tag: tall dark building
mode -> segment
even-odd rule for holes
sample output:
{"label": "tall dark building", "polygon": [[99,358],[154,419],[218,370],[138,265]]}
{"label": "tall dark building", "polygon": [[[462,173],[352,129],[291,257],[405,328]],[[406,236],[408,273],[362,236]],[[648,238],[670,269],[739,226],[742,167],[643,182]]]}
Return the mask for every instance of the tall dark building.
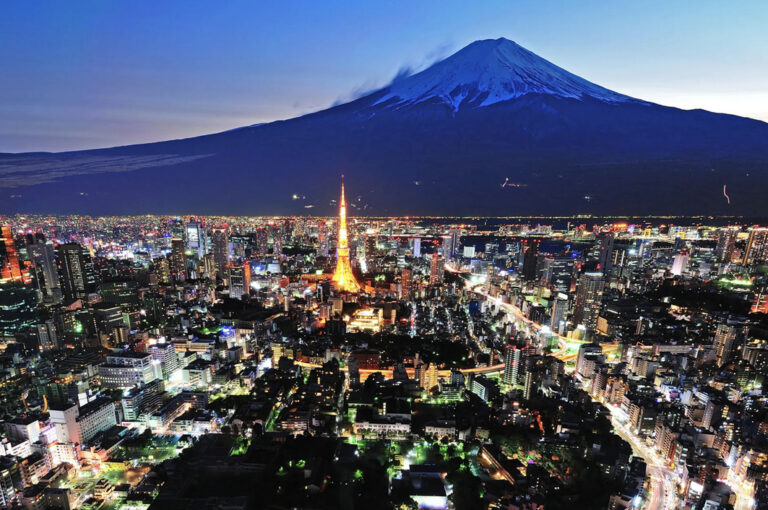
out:
{"label": "tall dark building", "polygon": [[174,238],[171,243],[170,270],[174,281],[179,282],[185,280],[186,276],[186,268],[185,243],[183,239],[178,239]]}
{"label": "tall dark building", "polygon": [[547,276],[550,287],[557,292],[562,292],[566,293],[570,291],[572,283],[574,266],[574,261],[573,257],[567,255],[565,256],[556,256],[550,261],[549,270]]}
{"label": "tall dark building", "polygon": [[[269,245],[269,234],[266,228],[263,227],[256,230],[255,238],[256,250],[256,254],[259,256],[263,256],[267,254]],[[321,230],[325,237],[325,255],[326,257],[328,252],[327,239],[327,229],[325,223],[326,222],[322,222],[322,231],[319,227],[319,233]]]}
{"label": "tall dark building", "polygon": [[0,284],[0,336],[8,335],[21,330],[33,324],[38,320],[38,316],[36,308],[37,303],[36,296],[36,292],[32,287],[16,282]]}
{"label": "tall dark building", "polygon": [[529,281],[535,281],[537,274],[537,265],[539,248],[541,240],[537,239],[525,239],[521,241],[521,248],[523,259],[522,275],[524,280]]}
{"label": "tall dark building", "polygon": [[597,237],[597,241],[596,245],[598,250],[598,264],[597,269],[606,275],[610,275],[613,266],[614,232],[600,232]]}
{"label": "tall dark building", "polygon": [[88,294],[94,292],[97,283],[92,261],[89,252],[82,246],[76,243],[69,243],[60,245],[56,249],[57,263],[62,289],[64,296],[68,302],[83,298]]}
{"label": "tall dark building", "polygon": [[227,231],[221,228],[213,230],[212,237],[212,248],[215,262],[219,278],[223,279],[226,278],[226,268],[229,263],[229,243]]}
{"label": "tall dark building", "polygon": [[251,267],[249,261],[242,264],[233,264],[228,267],[228,272],[229,276],[228,280],[229,286],[229,294],[231,298],[240,299],[244,296],[248,296],[250,290],[251,278]]}
{"label": "tall dark building", "polygon": [[27,253],[34,266],[35,279],[39,289],[43,297],[44,302],[49,303],[59,303],[62,298],[62,293],[59,275],[54,254],[54,250],[53,245],[47,243],[43,240],[34,238],[31,243],[27,245]]}
{"label": "tall dark building", "polygon": [[601,307],[604,284],[604,277],[602,272],[587,272],[582,275],[578,283],[576,293],[573,312],[573,322],[577,325],[582,324],[590,328],[595,328]]}

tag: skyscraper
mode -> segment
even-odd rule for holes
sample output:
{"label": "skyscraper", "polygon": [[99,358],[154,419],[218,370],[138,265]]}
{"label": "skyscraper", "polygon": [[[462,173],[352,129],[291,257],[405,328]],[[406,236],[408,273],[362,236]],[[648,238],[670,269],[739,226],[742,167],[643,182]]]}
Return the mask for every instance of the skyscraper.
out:
{"label": "skyscraper", "polygon": [[212,237],[212,244],[214,260],[216,264],[217,272],[220,279],[226,278],[226,268],[229,263],[229,242],[226,228],[218,228],[213,230]]}
{"label": "skyscraper", "polygon": [[735,248],[735,243],[740,229],[732,227],[719,229],[718,233],[717,244],[715,249],[715,253],[719,260],[723,262],[730,262]]}
{"label": "skyscraper", "polygon": [[747,266],[764,262],[768,257],[768,228],[753,228],[750,232],[744,254],[743,261],[743,265]]}
{"label": "skyscraper", "polygon": [[547,276],[551,288],[556,291],[565,293],[570,292],[573,276],[574,261],[573,257],[567,255],[565,256],[557,256],[551,260]]}
{"label": "skyscraper", "polygon": [[535,281],[537,274],[537,263],[540,243],[540,239],[525,239],[521,241],[521,250],[523,253],[523,259],[522,276],[525,281]]}
{"label": "skyscraper", "polygon": [[413,241],[413,257],[416,258],[420,258],[421,254],[421,238],[414,238]]}
{"label": "skyscraper", "polygon": [[524,350],[517,347],[518,346],[507,345],[504,354],[504,366],[503,379],[504,383],[512,385],[521,384],[522,365]]}
{"label": "skyscraper", "polygon": [[54,254],[53,246],[44,242],[43,240],[36,240],[26,246],[29,257],[34,265],[35,278],[44,300],[47,303],[59,303],[62,298],[62,294],[58,271],[56,265]]}
{"label": "skyscraper", "polygon": [[202,224],[197,221],[190,221],[186,227],[186,235],[187,247],[195,253],[201,261],[207,252],[207,243],[206,234]]}
{"label": "skyscraper", "polygon": [[720,324],[717,329],[715,334],[714,343],[716,354],[716,363],[718,367],[722,367],[729,360],[735,339],[736,339],[737,331],[735,327],[724,324]]}
{"label": "skyscraper", "polygon": [[582,275],[578,283],[577,287],[573,313],[573,322],[577,325],[581,324],[590,328],[594,328],[596,324],[600,311],[604,285],[604,277],[602,272],[587,272]]}
{"label": "skyscraper", "polygon": [[598,270],[602,271],[605,275],[610,275],[612,270],[613,264],[614,233],[609,231],[609,232],[600,232],[597,237],[598,259]]}
{"label": "skyscraper", "polygon": [[432,256],[430,270],[430,276],[429,285],[438,285],[443,283],[444,277],[445,259],[439,256],[436,251]]}
{"label": "skyscraper", "polygon": [[76,243],[68,243],[57,246],[56,250],[57,256],[57,262],[63,293],[68,302],[83,298],[88,294],[94,291],[96,286],[96,278],[91,258],[87,250],[82,246]]}
{"label": "skyscraper", "polygon": [[337,259],[336,268],[332,279],[338,289],[343,291],[352,292],[359,292],[360,286],[353,275],[350,263],[347,227],[346,218],[346,205],[343,178],[342,174],[341,195],[339,213],[339,223],[337,249]]}
{"label": "skyscraper", "polygon": [[559,293],[553,302],[551,314],[550,325],[551,330],[559,333],[561,324],[565,319],[568,303],[568,296],[562,293]]}
{"label": "skyscraper", "polygon": [[239,265],[229,265],[229,294],[231,298],[240,299],[243,295],[247,296],[249,292],[251,280],[251,269],[249,261]]}
{"label": "skyscraper", "polygon": [[9,283],[4,283],[0,288],[0,336],[8,335],[25,328],[31,325],[38,320],[38,316],[36,308],[36,292],[33,288],[26,286],[19,282],[13,282]]}
{"label": "skyscraper", "polygon": [[401,272],[401,281],[400,283],[401,287],[400,292],[401,298],[406,300],[410,298],[411,290],[412,270],[409,268],[403,268]]}
{"label": "skyscraper", "polygon": [[185,245],[183,239],[173,239],[171,243],[170,269],[174,281],[179,282],[186,280],[186,264]]}
{"label": "skyscraper", "polygon": [[688,263],[689,257],[687,253],[684,252],[679,254],[674,257],[673,264],[671,270],[671,274],[676,276],[680,276],[686,271]]}
{"label": "skyscraper", "polygon": [[443,255],[447,260],[451,260],[455,257],[459,247],[460,243],[460,229],[450,229],[448,235],[443,238]]}
{"label": "skyscraper", "polygon": [[321,257],[328,257],[329,253],[327,225],[324,220],[320,220],[317,225],[317,243],[316,256]]}

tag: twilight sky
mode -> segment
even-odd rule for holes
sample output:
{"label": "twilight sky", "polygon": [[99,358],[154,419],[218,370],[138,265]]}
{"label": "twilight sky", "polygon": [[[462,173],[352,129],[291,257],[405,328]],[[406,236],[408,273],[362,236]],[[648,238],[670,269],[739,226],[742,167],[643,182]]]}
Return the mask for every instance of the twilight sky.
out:
{"label": "twilight sky", "polygon": [[768,120],[768,6],[764,0],[743,0],[737,4],[714,0],[618,2],[614,0],[486,0],[474,2],[447,0],[320,0],[259,1],[137,0],[127,2],[96,0],[23,2],[13,0],[0,4],[0,152],[55,151],[103,147],[194,136],[260,122],[292,117],[324,108],[387,83],[402,67],[419,68],[478,39],[506,37],[573,73],[615,91],[667,105],[705,109]]}

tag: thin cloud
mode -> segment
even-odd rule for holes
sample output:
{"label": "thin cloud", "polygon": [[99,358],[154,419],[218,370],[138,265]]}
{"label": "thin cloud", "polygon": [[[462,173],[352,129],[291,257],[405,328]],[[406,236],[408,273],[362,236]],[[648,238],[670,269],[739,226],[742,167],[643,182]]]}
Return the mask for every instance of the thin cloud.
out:
{"label": "thin cloud", "polygon": [[385,84],[380,84],[372,80],[368,80],[362,84],[355,87],[347,94],[340,96],[333,102],[331,106],[338,106],[359,99],[377,91],[388,87],[431,66],[447,57],[454,52],[455,45],[452,43],[443,43],[428,52],[420,62],[416,63],[406,63],[399,68],[392,79],[388,80]]}

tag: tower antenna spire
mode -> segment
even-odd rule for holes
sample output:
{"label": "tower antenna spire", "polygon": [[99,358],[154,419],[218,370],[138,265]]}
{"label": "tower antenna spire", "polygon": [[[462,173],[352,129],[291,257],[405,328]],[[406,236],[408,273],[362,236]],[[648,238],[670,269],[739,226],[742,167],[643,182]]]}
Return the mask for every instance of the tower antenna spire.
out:
{"label": "tower antenna spire", "polygon": [[360,286],[355,278],[350,265],[349,253],[348,236],[346,220],[346,206],[344,188],[344,174],[341,174],[341,196],[339,204],[339,226],[338,230],[337,263],[332,280],[340,290],[350,292],[356,292],[360,290]]}

